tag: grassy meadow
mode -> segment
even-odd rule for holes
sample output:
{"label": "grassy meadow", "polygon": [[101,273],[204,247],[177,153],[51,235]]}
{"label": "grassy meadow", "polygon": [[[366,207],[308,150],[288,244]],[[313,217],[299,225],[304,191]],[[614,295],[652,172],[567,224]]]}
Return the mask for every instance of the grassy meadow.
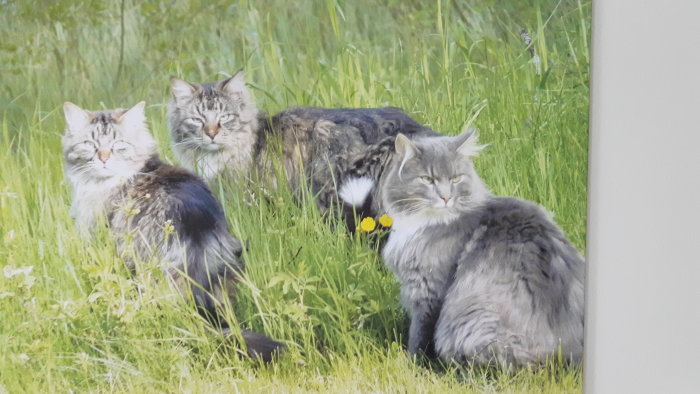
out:
{"label": "grassy meadow", "polygon": [[[125,108],[145,99],[150,126],[166,161],[173,162],[166,122],[170,75],[196,81],[220,79],[244,68],[258,107],[272,113],[291,106],[356,107],[398,106],[437,131],[454,135],[470,124],[479,128],[482,142],[490,145],[476,160],[477,170],[494,193],[533,199],[551,211],[579,251],[585,248],[589,74],[590,1],[552,0],[505,2],[493,0],[433,1],[406,0],[116,1],[24,1],[0,0],[0,278],[0,393],[89,391],[108,392],[491,392],[580,392],[582,370],[553,365],[534,371],[461,370],[444,363],[412,361],[403,350],[408,321],[398,302],[398,283],[369,246],[366,235],[347,234],[342,225],[321,218],[310,200],[296,205],[287,190],[277,190],[271,200],[249,199],[244,189],[220,181],[213,189],[224,205],[233,235],[251,244],[245,257],[248,269],[235,310],[237,324],[283,341],[289,350],[277,361],[265,366],[245,358],[200,319],[192,306],[170,291],[157,267],[146,267],[133,277],[116,256],[107,231],[98,231],[90,242],[79,239],[69,216],[70,190],[64,180],[60,137],[64,128],[62,104],[67,100],[89,109]],[[539,67],[521,38],[521,29],[528,29]]]}

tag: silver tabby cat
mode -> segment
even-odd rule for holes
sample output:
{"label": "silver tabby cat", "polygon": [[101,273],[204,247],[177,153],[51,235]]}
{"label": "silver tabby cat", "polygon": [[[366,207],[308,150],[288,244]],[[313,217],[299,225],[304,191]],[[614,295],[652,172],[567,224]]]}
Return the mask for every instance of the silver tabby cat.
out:
{"label": "silver tabby cat", "polygon": [[[222,208],[204,183],[190,172],[161,162],[156,154],[156,145],[147,128],[143,101],[129,110],[87,111],[71,103],[65,103],[66,132],[62,139],[66,175],[72,187],[73,197],[71,212],[80,233],[88,235],[101,218],[106,218],[111,231],[115,236],[120,254],[131,264],[152,259],[162,262],[165,274],[180,291],[191,290],[200,313],[222,329],[227,324],[217,316],[218,308],[234,285],[239,274],[243,269],[241,243],[229,233]],[[280,344],[260,334],[243,332],[250,355],[268,360]]]}
{"label": "silver tabby cat", "polygon": [[[580,360],[583,349],[583,259],[547,213],[534,203],[516,198],[493,196],[475,172],[471,159],[481,148],[472,129],[457,137],[418,138],[412,141],[400,135],[395,139],[395,149],[378,179],[378,183],[372,195],[379,210],[388,213],[395,221],[382,254],[385,262],[401,283],[401,300],[411,317],[408,348],[411,353],[435,353],[445,359],[464,363],[495,364],[505,367],[540,363],[561,351],[564,358],[576,362]],[[348,188],[360,186],[361,190],[355,192],[355,204],[363,202],[357,195],[367,193],[369,180],[344,184],[341,196],[354,194]]]}
{"label": "silver tabby cat", "polygon": [[336,196],[336,187],[345,177],[350,157],[387,137],[394,137],[400,132],[411,137],[421,135],[437,135],[437,133],[418,123],[398,108],[329,109],[308,107],[290,108],[272,116],[259,112],[246,86],[243,71],[216,83],[192,83],[172,78],[172,98],[169,108],[169,124],[175,155],[184,166],[210,181],[220,174],[233,174],[246,177],[253,176],[258,181],[260,175],[274,186],[273,160],[281,159],[289,185],[295,191],[303,181],[309,183],[321,211],[326,211]]}
{"label": "silver tabby cat", "polygon": [[257,108],[246,86],[243,73],[239,72],[232,77],[215,83],[193,84],[176,78],[172,79],[172,99],[169,106],[169,122],[175,156],[185,168],[197,173],[209,181],[222,172],[229,171],[244,175],[250,171],[260,122]]}

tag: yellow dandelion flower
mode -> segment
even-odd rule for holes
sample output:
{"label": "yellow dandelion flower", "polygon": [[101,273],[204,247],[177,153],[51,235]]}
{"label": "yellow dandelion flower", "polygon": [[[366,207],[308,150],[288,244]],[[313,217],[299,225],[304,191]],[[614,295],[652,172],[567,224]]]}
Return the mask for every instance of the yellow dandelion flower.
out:
{"label": "yellow dandelion flower", "polygon": [[376,223],[374,219],[370,217],[366,217],[361,221],[360,225],[360,229],[366,232],[370,232],[374,230],[376,227]]}
{"label": "yellow dandelion flower", "polygon": [[165,224],[164,225],[164,229],[163,229],[166,235],[167,236],[171,235],[175,233],[175,230],[171,220],[166,220]]}
{"label": "yellow dandelion flower", "polygon": [[393,219],[387,214],[383,214],[379,219],[379,223],[384,227],[391,227],[393,224]]}

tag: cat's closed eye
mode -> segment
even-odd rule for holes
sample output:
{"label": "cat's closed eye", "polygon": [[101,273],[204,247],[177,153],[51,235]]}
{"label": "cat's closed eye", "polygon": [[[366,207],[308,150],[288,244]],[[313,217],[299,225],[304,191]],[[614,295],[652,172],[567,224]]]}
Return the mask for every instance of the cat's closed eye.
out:
{"label": "cat's closed eye", "polygon": [[76,147],[81,149],[88,150],[92,149],[96,151],[98,149],[97,148],[94,142],[87,140],[86,140],[76,145]]}
{"label": "cat's closed eye", "polygon": [[185,122],[189,123],[189,124],[197,126],[200,126],[204,123],[202,119],[196,117],[193,117],[185,119]]}
{"label": "cat's closed eye", "polygon": [[84,141],[80,143],[76,145],[75,144],[74,151],[77,153],[88,157],[94,153],[97,152],[97,146],[94,142],[90,141]]}
{"label": "cat's closed eye", "polygon": [[73,160],[79,159],[88,160],[93,157],[97,150],[95,144],[91,141],[87,140],[74,145],[69,154],[69,158]]}
{"label": "cat's closed eye", "polygon": [[128,143],[121,141],[116,141],[112,146],[112,151],[116,153],[122,154],[127,152],[131,147],[132,146]]}

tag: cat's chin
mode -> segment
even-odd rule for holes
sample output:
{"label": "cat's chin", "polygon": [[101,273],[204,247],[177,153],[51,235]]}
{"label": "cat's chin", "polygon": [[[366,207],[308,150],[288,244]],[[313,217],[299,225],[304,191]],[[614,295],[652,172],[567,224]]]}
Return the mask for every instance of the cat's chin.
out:
{"label": "cat's chin", "polygon": [[116,172],[110,169],[106,168],[94,168],[86,173],[82,173],[85,175],[80,176],[82,179],[96,181],[105,181],[118,175]]}
{"label": "cat's chin", "polygon": [[125,178],[127,178],[123,175],[121,175],[115,172],[110,170],[111,171],[103,171],[105,172],[100,171],[99,173],[95,174],[93,178],[94,178],[95,181],[104,182],[109,182],[113,180]]}
{"label": "cat's chin", "polygon": [[448,206],[444,206],[442,207],[437,207],[426,209],[423,213],[424,216],[439,219],[450,219],[458,214]]}
{"label": "cat's chin", "polygon": [[454,199],[450,200],[446,203],[442,201],[437,202],[433,205],[432,209],[437,212],[446,210],[450,210],[454,205]]}
{"label": "cat's chin", "polygon": [[217,152],[223,149],[223,145],[222,145],[218,143],[211,142],[213,143],[202,144],[201,146],[203,150],[210,152]]}
{"label": "cat's chin", "polygon": [[129,178],[137,172],[130,169],[124,168],[120,168],[116,169],[107,167],[93,169],[95,170],[90,173],[90,177],[93,181],[102,182],[109,182],[117,180],[124,180]]}
{"label": "cat's chin", "polygon": [[405,216],[399,213],[389,216],[393,216],[398,226],[401,222],[418,223],[422,225],[445,224],[451,222],[459,217],[459,212],[448,207],[443,207],[439,208],[430,208],[424,209],[419,212]]}

